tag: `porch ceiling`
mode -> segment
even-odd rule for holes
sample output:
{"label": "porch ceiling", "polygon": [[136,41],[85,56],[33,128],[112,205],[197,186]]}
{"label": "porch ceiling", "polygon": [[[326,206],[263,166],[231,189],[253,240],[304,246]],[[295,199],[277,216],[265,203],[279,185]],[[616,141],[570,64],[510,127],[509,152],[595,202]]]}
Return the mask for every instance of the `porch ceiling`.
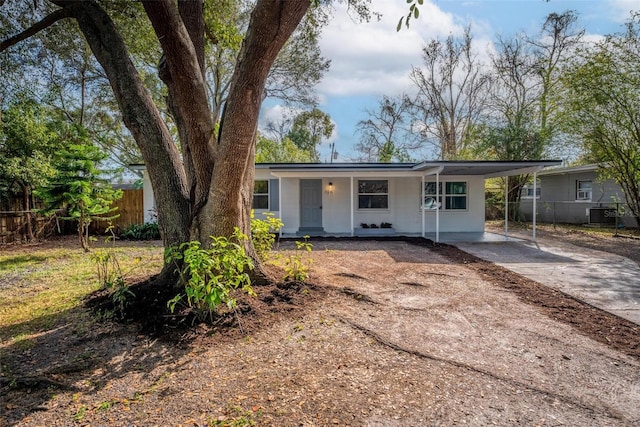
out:
{"label": "porch ceiling", "polygon": [[414,166],[413,170],[420,170],[431,169],[438,166],[442,166],[442,171],[439,175],[468,175],[481,176],[488,178],[532,173],[540,170],[545,167],[559,165],[562,161],[550,160],[542,160],[538,161],[460,161],[462,162],[448,161],[422,162]]}

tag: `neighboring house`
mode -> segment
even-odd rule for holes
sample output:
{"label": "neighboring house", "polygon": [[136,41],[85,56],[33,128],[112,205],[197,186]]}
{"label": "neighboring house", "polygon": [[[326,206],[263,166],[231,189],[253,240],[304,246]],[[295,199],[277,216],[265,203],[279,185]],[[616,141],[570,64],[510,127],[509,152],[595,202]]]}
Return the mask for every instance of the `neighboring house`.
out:
{"label": "neighboring house", "polygon": [[[348,236],[389,234],[422,236],[436,232],[436,241],[440,232],[484,232],[485,216],[485,179],[527,173],[536,173],[545,167],[559,165],[560,161],[430,161],[417,163],[343,163],[309,164],[256,164],[253,207],[258,218],[261,212],[271,211],[284,222],[283,235],[320,235],[324,234]],[[154,212],[155,206],[149,178],[144,171],[144,195],[145,213]]]}
{"label": "neighboring house", "polygon": [[[621,187],[612,179],[600,179],[598,172],[598,165],[593,164],[579,166],[550,168],[538,173],[537,220],[541,222],[556,223],[609,225],[621,224],[627,226],[635,227],[635,222],[627,213],[625,198]],[[533,193],[533,186],[524,186],[522,195],[521,208],[525,219],[531,220]]]}

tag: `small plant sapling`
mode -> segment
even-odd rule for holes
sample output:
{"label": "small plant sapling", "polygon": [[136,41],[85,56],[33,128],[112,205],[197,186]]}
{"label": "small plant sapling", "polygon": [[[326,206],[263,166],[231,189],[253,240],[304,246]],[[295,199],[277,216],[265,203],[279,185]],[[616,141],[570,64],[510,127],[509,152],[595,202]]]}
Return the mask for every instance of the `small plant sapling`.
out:
{"label": "small plant sapling", "polygon": [[[312,260],[310,254],[313,246],[308,240],[309,236],[304,236],[304,242],[296,241],[296,248],[293,254],[291,254],[285,262],[285,275],[283,279],[285,281],[291,281],[306,282],[309,276],[308,270],[312,263]],[[306,260],[303,260],[303,256],[306,252]]]}
{"label": "small plant sapling", "polygon": [[[132,271],[123,272],[115,252],[115,239],[114,226],[110,224],[106,231],[109,235],[105,240],[106,243],[112,243],[111,247],[105,250],[96,252],[91,255],[91,260],[96,263],[97,271],[98,281],[102,289],[107,290],[114,304],[115,310],[122,317],[126,307],[129,303],[129,299],[136,296],[130,289],[125,280],[126,275]],[[135,264],[132,270],[136,268],[139,264],[141,259],[139,257],[135,259]]]}

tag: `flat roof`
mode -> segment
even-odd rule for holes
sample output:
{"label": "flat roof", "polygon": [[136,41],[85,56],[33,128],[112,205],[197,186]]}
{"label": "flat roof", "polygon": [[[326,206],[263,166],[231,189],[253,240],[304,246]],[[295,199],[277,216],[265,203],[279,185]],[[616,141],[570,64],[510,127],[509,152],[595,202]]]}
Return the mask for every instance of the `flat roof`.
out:
{"label": "flat roof", "polygon": [[560,175],[572,173],[589,172],[595,171],[599,168],[599,164],[586,164],[588,165],[583,165],[564,167],[553,167],[548,169],[540,174],[547,175]]}
{"label": "flat roof", "polygon": [[[493,161],[482,160],[454,161],[435,160],[411,163],[407,162],[401,163],[283,163],[255,163],[256,169],[265,169],[277,172],[304,172],[318,174],[325,172],[355,173],[362,172],[387,172],[396,173],[400,172],[416,174],[432,175],[436,173],[443,175],[467,175],[482,176],[486,178],[533,173],[547,167],[561,165],[563,161],[557,160]],[[129,165],[135,169],[140,170],[145,169],[145,164]]]}
{"label": "flat roof", "polygon": [[561,165],[561,160],[534,160],[532,161],[427,161],[415,163],[264,163],[256,164],[256,168],[267,169],[277,172],[327,172],[331,171],[352,172],[374,171],[387,172],[396,171],[434,174],[438,171],[440,175],[469,175],[491,177],[532,173],[545,167]]}

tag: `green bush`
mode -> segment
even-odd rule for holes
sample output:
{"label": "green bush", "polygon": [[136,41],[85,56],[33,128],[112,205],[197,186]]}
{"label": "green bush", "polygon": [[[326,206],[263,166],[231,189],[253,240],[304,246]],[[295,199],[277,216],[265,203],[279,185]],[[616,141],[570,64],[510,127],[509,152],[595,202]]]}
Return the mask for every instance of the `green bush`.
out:
{"label": "green bush", "polygon": [[150,223],[138,224],[132,224],[123,230],[120,234],[120,238],[126,240],[157,240],[161,238],[158,223],[154,222],[148,222]]}
{"label": "green bush", "polygon": [[252,241],[257,255],[261,261],[265,261],[273,248],[277,234],[284,225],[280,218],[275,218],[273,213],[269,212],[262,213],[265,219],[255,219],[253,209],[251,212],[251,220],[250,224]]}
{"label": "green bush", "polygon": [[233,298],[232,291],[241,287],[246,292],[251,295],[255,295],[251,287],[251,281],[247,271],[253,269],[253,262],[240,244],[248,238],[236,228],[231,238],[212,236],[211,249],[203,249],[200,242],[194,241],[184,243],[178,248],[171,248],[167,254],[167,262],[182,261],[183,268],[179,271],[181,279],[185,287],[185,293],[177,295],[166,304],[173,313],[177,304],[186,298],[186,305],[191,308],[200,321],[205,320],[208,315],[211,319],[213,314],[220,305],[225,304],[231,309],[235,308],[237,301]]}

